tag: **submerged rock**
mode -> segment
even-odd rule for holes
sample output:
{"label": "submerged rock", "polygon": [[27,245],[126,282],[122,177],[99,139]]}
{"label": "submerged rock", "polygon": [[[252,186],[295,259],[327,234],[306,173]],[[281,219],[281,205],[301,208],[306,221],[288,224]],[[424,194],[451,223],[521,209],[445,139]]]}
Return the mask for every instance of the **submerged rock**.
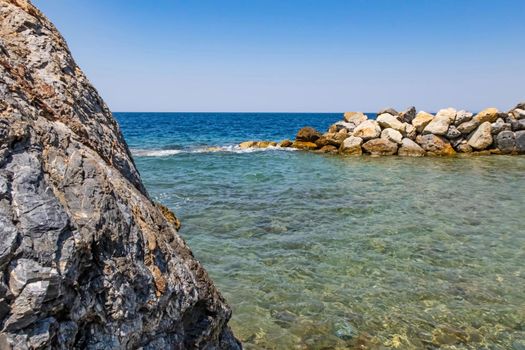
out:
{"label": "submerged rock", "polygon": [[149,199],[119,128],[110,111],[72,58],[63,38],[42,13],[26,0],[0,0],[0,230],[2,234],[0,242],[0,315],[3,327],[0,334],[0,349],[134,349],[176,348],[241,349],[228,326],[231,310],[177,231],[177,220]]}

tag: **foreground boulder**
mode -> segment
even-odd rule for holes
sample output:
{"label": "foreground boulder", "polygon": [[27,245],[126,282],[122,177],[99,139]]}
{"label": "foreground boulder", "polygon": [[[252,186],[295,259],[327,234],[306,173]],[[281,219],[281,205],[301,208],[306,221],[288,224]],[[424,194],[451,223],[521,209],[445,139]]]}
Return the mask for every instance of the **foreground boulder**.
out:
{"label": "foreground boulder", "polygon": [[52,24],[29,2],[22,0],[0,0],[0,275],[0,349],[236,349],[240,348],[227,324],[232,312],[201,265],[177,232],[178,220],[150,200],[116,122],[105,104],[73,60],[63,39]]}
{"label": "foreground boulder", "polygon": [[492,144],[493,140],[491,130],[491,122],[487,121],[482,123],[471,136],[468,141],[468,144],[473,148],[477,150],[485,150],[488,146]]}
{"label": "foreground boulder", "polygon": [[353,136],[361,138],[365,140],[373,139],[379,137],[381,134],[381,128],[377,122],[373,120],[368,120],[363,122],[355,128],[353,132]]}
{"label": "foreground boulder", "polygon": [[420,157],[425,155],[425,150],[412,140],[408,138],[404,138],[402,141],[401,145],[398,150],[398,154],[399,156],[403,156]]}

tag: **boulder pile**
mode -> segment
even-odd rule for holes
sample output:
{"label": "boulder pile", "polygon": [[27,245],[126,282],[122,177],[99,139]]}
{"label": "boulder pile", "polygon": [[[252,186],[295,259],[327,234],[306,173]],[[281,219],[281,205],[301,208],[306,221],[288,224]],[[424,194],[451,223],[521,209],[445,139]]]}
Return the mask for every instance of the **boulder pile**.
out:
{"label": "boulder pile", "polygon": [[240,148],[259,148],[271,146],[278,147],[291,147],[304,150],[313,150],[324,153],[338,153],[348,155],[358,155],[367,154],[377,156],[391,155],[408,156],[449,156],[459,154],[525,154],[525,103],[520,103],[508,112],[501,112],[495,108],[488,108],[476,114],[467,111],[450,108],[440,110],[435,115],[423,111],[417,112],[415,107],[411,107],[405,111],[399,112],[392,108],[381,110],[375,119],[369,119],[367,115],[361,112],[345,112],[343,120],[331,125],[326,132],[322,134],[311,127],[303,127],[297,134],[295,141],[284,140],[279,143],[264,141],[252,141],[241,143]]}

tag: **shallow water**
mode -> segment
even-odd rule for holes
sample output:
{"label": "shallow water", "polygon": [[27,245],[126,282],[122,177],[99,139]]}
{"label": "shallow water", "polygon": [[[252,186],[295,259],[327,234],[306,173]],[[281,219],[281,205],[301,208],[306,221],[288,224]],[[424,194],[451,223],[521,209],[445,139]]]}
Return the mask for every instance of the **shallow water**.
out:
{"label": "shallow water", "polygon": [[[340,116],[329,115],[264,115],[256,122],[259,137],[250,137],[247,128],[254,127],[245,115],[235,117],[251,127],[228,129],[229,117],[212,118],[218,131],[205,134],[202,127],[195,127],[194,131],[203,133],[196,142],[175,140],[182,152],[161,156],[146,151],[170,150],[165,145],[174,141],[165,135],[168,128],[174,135],[191,134],[192,116],[166,115],[161,134],[147,132],[144,124],[156,124],[155,114],[145,121],[135,115],[118,114],[124,133],[136,155],[135,159],[151,197],[171,207],[184,224],[180,233],[188,242],[196,256],[205,266],[233,308],[232,328],[247,349],[332,349],[332,348],[422,349],[525,349],[525,157],[422,158],[413,160],[398,157],[336,157],[302,152],[269,151],[238,154],[226,146],[248,138],[278,140],[293,137],[294,131],[307,123],[323,129]],[[208,146],[223,146],[222,152],[186,152]]]}

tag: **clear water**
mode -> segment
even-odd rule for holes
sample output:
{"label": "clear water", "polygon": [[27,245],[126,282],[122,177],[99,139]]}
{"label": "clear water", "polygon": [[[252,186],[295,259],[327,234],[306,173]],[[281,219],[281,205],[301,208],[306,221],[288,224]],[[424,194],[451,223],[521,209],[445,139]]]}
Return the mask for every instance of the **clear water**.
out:
{"label": "clear water", "polygon": [[443,158],[357,157],[353,158],[277,150],[243,153],[232,147],[235,143],[250,139],[279,140],[292,137],[301,126],[311,125],[323,130],[342,117],[336,114],[309,115],[293,114],[117,114],[144,181],[153,198],[171,207],[182,220],[181,234],[204,265],[233,308],[232,328],[248,349],[525,349],[525,157],[498,156],[463,158]]}

